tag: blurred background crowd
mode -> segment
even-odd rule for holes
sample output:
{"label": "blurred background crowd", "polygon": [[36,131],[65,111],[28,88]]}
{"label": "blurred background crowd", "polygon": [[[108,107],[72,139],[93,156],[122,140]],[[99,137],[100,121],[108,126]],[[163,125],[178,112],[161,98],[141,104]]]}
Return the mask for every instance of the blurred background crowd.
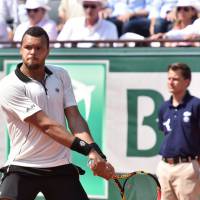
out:
{"label": "blurred background crowd", "polygon": [[[176,40],[176,42],[164,42],[164,46],[168,47],[185,46],[199,46],[199,42],[191,42],[191,40],[196,40],[200,39],[200,0],[0,0],[0,41],[19,42],[27,28],[31,26],[42,26],[47,32],[51,41],[77,41],[92,40],[96,41],[103,40],[142,40],[146,39],[158,41],[164,39],[165,41],[172,40]],[[79,43],[79,47],[92,47],[92,43]],[[160,43],[152,42],[150,46],[159,46]],[[69,42],[66,47],[71,46]]]}

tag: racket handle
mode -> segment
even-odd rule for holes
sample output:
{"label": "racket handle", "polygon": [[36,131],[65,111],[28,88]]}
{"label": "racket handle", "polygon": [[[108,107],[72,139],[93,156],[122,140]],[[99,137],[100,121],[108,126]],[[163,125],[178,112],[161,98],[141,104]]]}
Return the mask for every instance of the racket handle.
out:
{"label": "racket handle", "polygon": [[161,192],[159,187],[157,190],[157,200],[161,200]]}

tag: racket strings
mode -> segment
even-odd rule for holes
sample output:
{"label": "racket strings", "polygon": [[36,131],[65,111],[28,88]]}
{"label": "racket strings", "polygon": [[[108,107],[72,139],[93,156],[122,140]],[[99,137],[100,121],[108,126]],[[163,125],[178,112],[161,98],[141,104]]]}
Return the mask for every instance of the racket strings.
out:
{"label": "racket strings", "polygon": [[147,173],[139,172],[136,173],[132,173],[132,175],[127,178],[124,182],[123,191],[124,189],[124,195],[126,200],[131,200],[135,199],[140,200],[159,200],[159,195],[160,189],[158,184],[157,186],[157,181],[155,180],[156,178],[151,175],[150,175]]}

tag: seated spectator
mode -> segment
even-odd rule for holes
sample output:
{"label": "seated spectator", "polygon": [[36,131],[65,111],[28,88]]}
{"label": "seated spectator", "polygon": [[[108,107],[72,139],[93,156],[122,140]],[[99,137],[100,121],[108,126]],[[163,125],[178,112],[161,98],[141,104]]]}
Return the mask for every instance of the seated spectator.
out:
{"label": "seated spectator", "polygon": [[[199,35],[200,33],[200,20],[199,18],[197,19],[190,25],[189,25],[182,29],[174,29],[165,34],[165,37],[171,39],[184,39],[190,35]],[[195,9],[199,11],[200,9],[200,5],[198,1],[198,0],[194,1],[196,0],[191,0],[191,4],[192,4],[190,11],[190,12],[194,12],[195,10]],[[184,12],[186,12],[185,9]],[[182,11],[183,13],[183,8]]]}
{"label": "seated spectator", "polygon": [[123,34],[127,32],[131,32],[142,35],[143,36],[148,38],[149,34],[150,21],[148,17],[150,12],[151,6],[151,0],[128,0],[130,1],[124,0],[108,0],[108,4],[106,8],[102,11],[101,10],[101,15],[111,21],[117,26],[119,37]]}
{"label": "seated spectator", "polygon": [[21,23],[16,29],[15,31],[13,40],[16,41],[21,41],[22,37],[24,33],[29,27],[34,26],[39,26],[43,28],[48,34],[51,41],[52,41],[56,40],[57,36],[57,31],[56,24],[53,20],[49,19],[48,14],[49,9],[50,11],[50,7],[47,5],[45,0],[27,0],[25,6],[28,16],[28,21],[26,22]]}
{"label": "seated spectator", "polygon": [[175,20],[175,14],[174,9],[176,6],[178,0],[153,0],[152,3],[152,9],[150,15],[151,21],[151,25],[150,29],[151,35],[158,33],[164,33],[168,31],[172,28],[174,20]]}
{"label": "seated spectator", "polygon": [[59,17],[58,32],[60,32],[61,31],[64,25],[67,20],[73,17],[77,17],[84,16],[84,11],[80,1],[78,0],[61,0],[58,9],[58,19]]}
{"label": "seated spectator", "polygon": [[28,20],[28,15],[25,7],[26,1],[27,0],[18,0],[18,11],[19,23],[27,22]]}
{"label": "seated spectator", "polygon": [[[1,29],[0,34],[0,41],[8,41],[9,40],[7,26],[6,21],[4,19],[0,18],[0,31]],[[0,45],[0,47],[3,47],[3,45]]]}
{"label": "seated spectator", "polygon": [[[177,19],[172,30],[170,31],[178,30],[182,30],[187,27],[187,26],[192,24],[198,17],[198,9],[199,9],[195,3],[194,4],[194,0],[193,1],[191,0],[184,1],[179,0],[179,1],[176,8],[176,17]],[[169,47],[182,46],[193,46],[193,44],[188,42],[180,42],[174,43],[175,42],[171,43],[165,43],[165,46]],[[169,32],[164,35],[164,38],[169,38],[170,32]]]}
{"label": "seated spectator", "polygon": [[[153,39],[163,38],[168,39],[178,39],[176,40],[183,39],[189,39],[189,35],[194,36],[193,34],[197,35],[200,34],[200,24],[197,19],[198,18],[198,14],[200,7],[197,0],[179,0],[176,6],[176,20],[173,26],[172,30],[171,30],[166,33],[162,34],[158,34],[151,37]],[[191,46],[194,44],[187,42],[173,42],[169,43],[165,43],[164,46],[168,47],[183,46]]]}
{"label": "seated spectator", "polygon": [[[72,18],[68,20],[67,20],[57,39],[58,41],[75,40],[113,40],[117,39],[117,30],[114,24],[108,21],[99,18],[99,11],[101,10],[103,3],[102,5],[102,0],[82,0],[82,5],[84,9],[84,14],[86,15],[82,17]],[[90,43],[85,43],[84,42],[83,47],[90,47],[93,45]],[[81,43],[77,46],[81,47]]]}
{"label": "seated spectator", "polygon": [[[12,41],[13,37],[13,33],[15,29],[19,22],[18,11],[18,0],[0,0],[0,18],[3,20],[1,21],[5,21],[7,26],[7,30],[6,33],[8,33],[8,40]],[[4,25],[0,25],[2,26],[6,25],[3,23]],[[1,30],[2,32],[2,29]]]}
{"label": "seated spectator", "polygon": [[[196,19],[198,18],[198,13],[200,9],[200,5],[198,4],[198,0],[178,0],[178,1],[175,7],[175,15],[176,19],[173,25],[173,26],[172,30],[167,32],[168,33],[161,33],[153,34],[152,36],[148,37],[149,39],[154,40],[165,38],[170,39],[181,39],[181,40],[185,39],[189,39],[200,38],[200,19]],[[127,33],[121,36],[120,39],[127,40],[141,40],[146,39],[140,35]],[[187,41],[185,42],[179,42],[175,43],[175,42],[164,43],[164,46],[168,47],[183,46],[192,46],[192,44]],[[160,42],[151,42],[151,46],[155,47],[159,47],[160,46]],[[132,45],[133,47],[133,43],[129,43]]]}

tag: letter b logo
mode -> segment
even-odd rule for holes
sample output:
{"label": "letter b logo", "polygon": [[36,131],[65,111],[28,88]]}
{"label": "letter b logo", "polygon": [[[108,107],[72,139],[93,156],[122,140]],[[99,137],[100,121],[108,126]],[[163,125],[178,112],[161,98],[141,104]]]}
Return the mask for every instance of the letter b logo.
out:
{"label": "letter b logo", "polygon": [[160,143],[162,139],[162,133],[159,131],[157,123],[157,116],[158,110],[160,105],[164,100],[161,94],[154,90],[143,90],[131,89],[127,90],[128,106],[128,126],[127,149],[127,156],[144,157],[148,157],[153,156],[158,154],[160,146]]}

